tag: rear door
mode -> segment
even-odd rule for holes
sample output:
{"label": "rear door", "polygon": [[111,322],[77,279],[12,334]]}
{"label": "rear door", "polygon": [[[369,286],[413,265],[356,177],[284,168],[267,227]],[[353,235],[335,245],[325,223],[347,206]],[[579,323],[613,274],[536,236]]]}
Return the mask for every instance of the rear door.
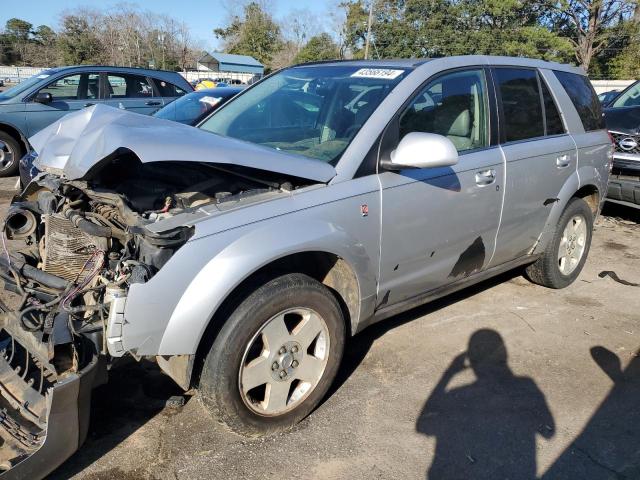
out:
{"label": "rear door", "polygon": [[383,140],[383,158],[396,147],[400,139],[409,132],[417,131],[444,135],[453,142],[459,153],[459,162],[451,167],[382,171],[379,176],[382,190],[382,221],[380,283],[378,307],[394,304],[472,275],[486,268],[493,253],[500,215],[504,169],[502,154],[491,138],[491,112],[495,110],[493,93],[484,68],[478,67],[443,73],[426,83],[396,121],[390,124]]}
{"label": "rear door", "polygon": [[163,99],[155,90],[151,79],[143,75],[107,72],[103,74],[104,78],[105,98],[106,104],[116,108],[124,109],[137,113],[148,115],[153,113],[164,105]]}
{"label": "rear door", "polygon": [[535,68],[495,67],[493,71],[499,101],[501,122],[501,147],[506,159],[506,177],[504,207],[497,240],[496,253],[490,265],[497,265],[527,254],[536,243],[544,228],[546,221],[562,187],[577,167],[577,155],[575,143],[567,131],[560,115],[554,95]]}
{"label": "rear door", "polygon": [[99,83],[99,72],[86,72],[66,75],[57,78],[34,94],[32,98],[39,93],[49,93],[52,97],[52,102],[47,104],[40,103],[30,100],[26,105],[26,119],[28,135],[33,135],[39,131],[67,114],[92,105],[100,100]]}

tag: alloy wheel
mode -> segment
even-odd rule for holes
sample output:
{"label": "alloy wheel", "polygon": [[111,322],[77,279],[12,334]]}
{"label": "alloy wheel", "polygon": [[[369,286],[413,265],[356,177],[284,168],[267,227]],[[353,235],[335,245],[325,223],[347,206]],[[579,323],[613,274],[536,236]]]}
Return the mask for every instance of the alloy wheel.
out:
{"label": "alloy wheel", "polygon": [[330,340],[326,322],[318,313],[308,308],[297,307],[280,312],[267,321],[251,340],[245,350],[239,371],[239,385],[241,397],[249,409],[262,416],[277,416],[293,409],[304,401],[319,383],[324,373],[330,353]]}

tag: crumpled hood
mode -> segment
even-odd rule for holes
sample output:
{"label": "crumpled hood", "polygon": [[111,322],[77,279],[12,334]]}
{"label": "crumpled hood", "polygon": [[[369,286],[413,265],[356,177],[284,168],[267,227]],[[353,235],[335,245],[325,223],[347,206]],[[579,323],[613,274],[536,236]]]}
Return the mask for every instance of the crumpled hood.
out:
{"label": "crumpled hood", "polygon": [[189,126],[98,104],[68,115],[44,129],[28,140],[39,156],[35,164],[40,170],[58,174],[70,180],[82,178],[94,165],[120,148],[130,149],[144,163],[160,161],[191,161],[239,165],[293,176],[319,182],[326,183],[336,175],[334,167],[323,162],[214,134]]}

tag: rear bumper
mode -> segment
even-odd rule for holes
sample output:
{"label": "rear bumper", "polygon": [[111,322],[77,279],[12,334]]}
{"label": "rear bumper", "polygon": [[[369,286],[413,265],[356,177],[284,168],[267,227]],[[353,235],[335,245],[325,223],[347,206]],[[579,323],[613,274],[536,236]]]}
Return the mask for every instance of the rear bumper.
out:
{"label": "rear bumper", "polygon": [[[102,357],[94,354],[89,362],[79,371],[54,379],[47,372],[55,371],[52,365],[43,363],[42,357],[29,340],[28,334],[9,322],[2,327],[2,349],[0,357],[0,437],[2,441],[0,448],[1,479],[28,479],[35,480],[43,478],[60,465],[80,447],[86,438],[89,423],[91,395],[92,388],[106,379],[106,367]],[[16,364],[16,357],[26,366],[21,369]],[[38,379],[38,370],[42,373]]]}

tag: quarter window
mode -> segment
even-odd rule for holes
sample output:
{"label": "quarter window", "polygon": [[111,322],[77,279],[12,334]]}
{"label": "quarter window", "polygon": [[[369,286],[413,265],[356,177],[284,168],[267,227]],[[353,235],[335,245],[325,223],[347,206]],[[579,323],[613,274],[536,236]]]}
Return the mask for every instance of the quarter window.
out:
{"label": "quarter window", "polygon": [[602,113],[601,105],[594,90],[586,76],[567,72],[555,71],[555,74],[573,103],[581,119],[585,131],[591,131],[605,128],[604,117]]}
{"label": "quarter window", "polygon": [[155,79],[155,83],[159,92],[161,97],[178,97],[183,95],[187,92],[179,87],[166,81]]}
{"label": "quarter window", "polygon": [[485,74],[483,70],[459,71],[443,75],[430,82],[418,95],[400,119],[400,138],[411,132],[418,132],[435,133],[445,136],[451,140],[459,152],[488,146],[488,129]]}
{"label": "quarter window", "polygon": [[538,85],[537,71],[529,69],[507,68],[495,68],[496,78],[501,96],[504,121],[505,140],[509,142],[544,136],[545,132],[542,107]]}
{"label": "quarter window", "polygon": [[130,75],[125,74],[121,75],[107,75],[107,98],[115,99],[122,98],[138,98],[153,97],[153,89],[146,77],[135,75]]}

